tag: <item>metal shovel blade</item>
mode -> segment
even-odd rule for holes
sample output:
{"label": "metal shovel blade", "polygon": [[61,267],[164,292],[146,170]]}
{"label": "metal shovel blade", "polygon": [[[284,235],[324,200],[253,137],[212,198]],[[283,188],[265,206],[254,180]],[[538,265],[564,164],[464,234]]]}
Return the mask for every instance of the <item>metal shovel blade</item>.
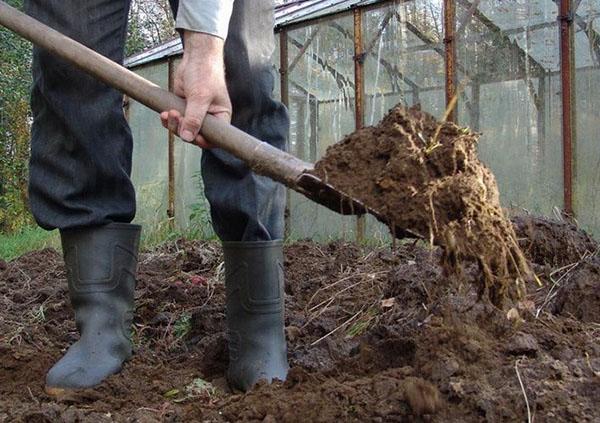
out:
{"label": "metal shovel blade", "polygon": [[304,172],[297,178],[296,183],[299,189],[295,189],[311,200],[328,208],[342,215],[357,215],[370,214],[389,227],[393,235],[398,238],[422,238],[422,237],[408,230],[396,226],[389,222],[382,213],[366,206],[360,201],[340,191],[330,184],[325,182],[315,175],[308,172]]}

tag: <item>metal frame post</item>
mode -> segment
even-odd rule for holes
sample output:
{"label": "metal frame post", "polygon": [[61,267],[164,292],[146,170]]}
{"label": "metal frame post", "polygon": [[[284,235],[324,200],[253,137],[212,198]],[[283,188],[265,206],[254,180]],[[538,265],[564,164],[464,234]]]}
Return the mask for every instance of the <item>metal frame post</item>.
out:
{"label": "metal frame post", "polygon": [[[456,42],[455,38],[456,24],[456,7],[455,0],[444,0],[444,37],[445,53],[446,87],[446,107],[450,107],[457,93],[456,86]],[[457,123],[457,118],[458,102],[456,102],[453,107],[448,116],[448,121]]]}
{"label": "metal frame post", "polygon": [[[279,45],[280,51],[280,89],[281,101],[289,110],[289,94],[288,77],[289,73],[288,42],[287,30],[283,29],[280,33]],[[290,226],[291,211],[290,204],[291,199],[290,190],[286,188],[286,203],[284,215],[284,238],[289,238],[291,229]],[[290,152],[289,133],[286,142],[286,150]]]}
{"label": "metal frame post", "polygon": [[281,100],[283,104],[287,107],[289,107],[289,98],[288,75],[288,41],[287,30],[283,29],[280,33],[280,40],[279,44],[280,50],[280,84]]}
{"label": "metal frame post", "polygon": [[[175,138],[174,133],[169,130],[168,133],[168,202],[167,215],[171,229],[174,225],[175,211],[175,160],[174,156]],[[169,58],[167,63],[168,67],[168,90],[173,93],[174,87],[174,62],[173,58]]]}
{"label": "metal frame post", "polygon": [[[365,57],[363,45],[362,18],[362,9],[356,7],[353,11],[354,23],[354,58],[355,82],[354,86],[355,90],[355,128],[360,130],[364,125],[364,59]],[[366,215],[357,216],[356,225],[356,240],[359,244],[365,240],[366,230]]]}
{"label": "metal frame post", "polygon": [[561,80],[562,114],[563,171],[564,214],[569,217],[574,216],[573,201],[573,182],[574,166],[573,155],[575,139],[574,91],[574,80],[573,76],[574,60],[574,34],[573,27],[574,19],[573,0],[560,0],[559,11],[558,17],[560,25],[560,58]]}

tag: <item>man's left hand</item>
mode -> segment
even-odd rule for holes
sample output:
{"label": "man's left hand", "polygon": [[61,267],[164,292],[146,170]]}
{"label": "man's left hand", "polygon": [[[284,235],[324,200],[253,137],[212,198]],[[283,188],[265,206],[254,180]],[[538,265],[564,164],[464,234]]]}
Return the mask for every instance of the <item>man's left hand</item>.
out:
{"label": "man's left hand", "polygon": [[204,148],[209,148],[213,146],[199,133],[207,113],[230,123],[232,108],[225,81],[225,71],[223,54],[224,42],[221,38],[199,32],[185,31],[184,36],[184,43],[185,47],[182,61],[175,72],[174,87],[174,93],[187,101],[184,117],[176,110],[161,112],[162,125],[180,136],[184,141],[189,142]]}

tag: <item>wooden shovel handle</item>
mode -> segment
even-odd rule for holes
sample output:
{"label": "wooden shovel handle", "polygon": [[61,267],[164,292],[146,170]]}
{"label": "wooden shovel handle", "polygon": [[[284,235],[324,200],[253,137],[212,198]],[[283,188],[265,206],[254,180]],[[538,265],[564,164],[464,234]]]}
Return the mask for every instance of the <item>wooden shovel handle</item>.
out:
{"label": "wooden shovel handle", "polygon": [[[183,114],[186,106],[185,100],[167,91],[116,63],[10,6],[0,0],[0,24],[41,47],[69,62],[92,76],[158,112],[174,109]],[[304,171],[314,166],[255,138],[217,118],[207,114],[200,132],[208,141],[247,163],[252,170],[259,174],[267,176],[292,188],[296,188],[296,181]]]}

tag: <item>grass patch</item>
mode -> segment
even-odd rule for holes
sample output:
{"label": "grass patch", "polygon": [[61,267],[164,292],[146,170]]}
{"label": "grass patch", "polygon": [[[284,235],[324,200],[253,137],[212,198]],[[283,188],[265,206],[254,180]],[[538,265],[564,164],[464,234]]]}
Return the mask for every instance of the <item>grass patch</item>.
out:
{"label": "grass patch", "polygon": [[11,260],[27,252],[50,247],[60,250],[60,241],[58,231],[47,231],[38,227],[28,227],[15,234],[0,234],[0,258],[6,261]]}
{"label": "grass patch", "polygon": [[[9,261],[31,251],[42,249],[48,247],[54,248],[60,252],[60,236],[58,230],[50,232],[38,227],[28,227],[17,233],[11,234],[0,234],[0,259]],[[143,227],[141,243],[141,251],[151,249],[165,242],[172,241],[180,238],[195,239],[203,239],[203,233],[199,233],[195,230],[185,230],[181,231],[171,227],[167,221],[153,227],[147,226]]]}
{"label": "grass patch", "polygon": [[154,225],[142,225],[141,248],[142,251],[151,250],[166,242],[173,241],[181,238],[191,240],[201,239],[202,240],[216,240],[217,238],[211,229],[204,225],[199,226],[193,220],[188,228],[180,229],[176,227],[167,220]]}
{"label": "grass patch", "polygon": [[[207,208],[204,204],[193,205],[193,209],[188,227],[183,229],[177,228],[173,221],[166,219],[152,225],[142,224],[141,251],[150,250],[166,242],[173,241],[180,238],[193,239],[213,240],[217,239],[211,225],[209,213]],[[36,226],[23,228],[19,233],[7,234],[0,233],[0,259],[8,261],[18,257],[28,252],[50,247],[60,251],[60,236],[58,230],[48,231]]]}

